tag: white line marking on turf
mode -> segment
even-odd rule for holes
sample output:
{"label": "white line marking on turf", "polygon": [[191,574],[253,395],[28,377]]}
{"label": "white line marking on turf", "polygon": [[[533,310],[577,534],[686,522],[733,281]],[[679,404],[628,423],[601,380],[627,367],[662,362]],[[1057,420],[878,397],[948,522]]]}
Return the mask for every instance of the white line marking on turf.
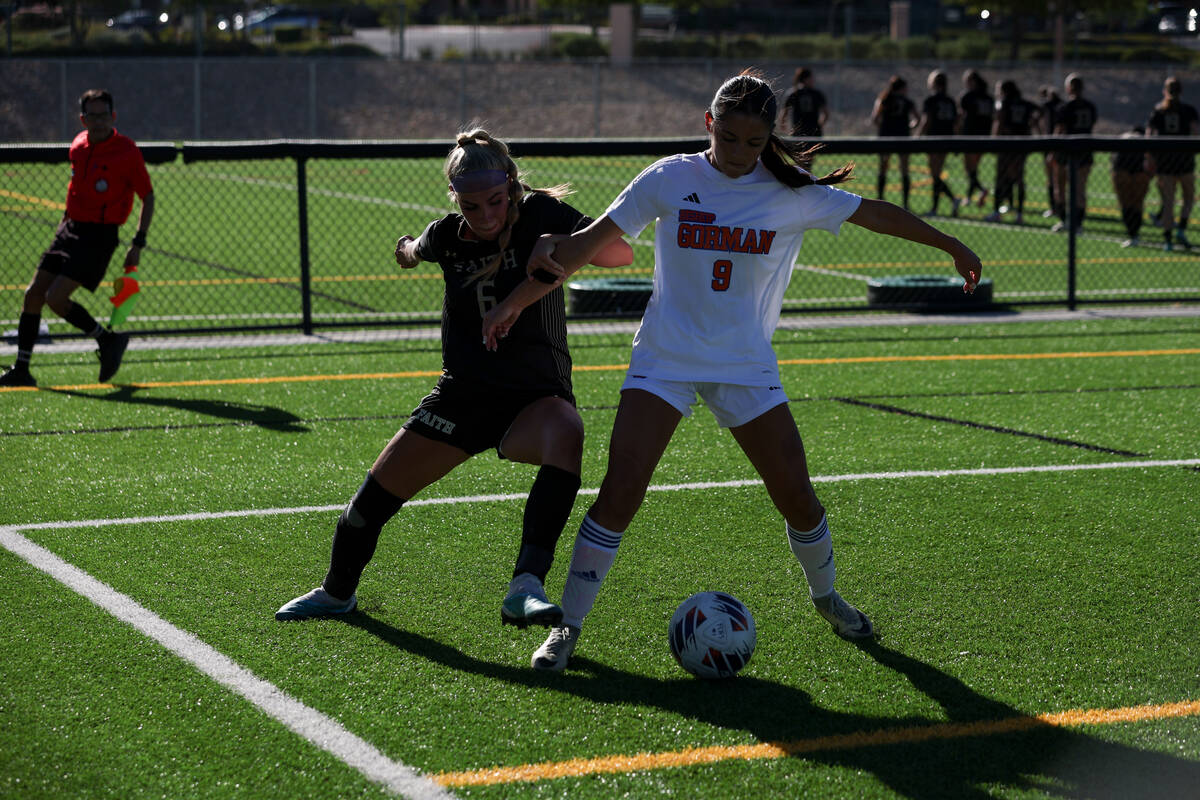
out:
{"label": "white line marking on turf", "polygon": [[136,602],[24,537],[11,527],[1,527],[0,544],[30,564],[151,638],[219,683],[238,694],[305,739],[361,772],[364,776],[411,800],[448,800],[456,796],[408,766],[390,759],[369,743],[347,730],[340,722],[290,697],[268,681],[263,680],[194,636],[172,625]]}
{"label": "white line marking on turf", "polygon": [[[847,481],[1043,473],[1100,470],[1200,466],[1200,458],[1187,459],[1134,461],[941,470],[923,470],[856,473],[811,477],[812,483],[834,483]],[[155,523],[196,521],[337,511],[345,508],[344,504],[191,513],[183,514],[50,522],[25,524],[11,524],[7,527],[12,531],[84,528]],[[433,505],[498,502],[524,500],[528,493],[508,493],[420,499],[405,503],[405,507]],[[728,481],[654,485],[647,488],[651,492],[680,491],[719,488],[734,488],[761,485],[761,479],[741,479]],[[598,495],[598,488],[579,489],[579,495]]]}

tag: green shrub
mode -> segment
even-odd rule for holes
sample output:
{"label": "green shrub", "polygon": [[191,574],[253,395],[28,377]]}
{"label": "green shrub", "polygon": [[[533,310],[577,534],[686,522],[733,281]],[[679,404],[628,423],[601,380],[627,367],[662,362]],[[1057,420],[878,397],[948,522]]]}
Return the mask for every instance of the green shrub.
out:
{"label": "green shrub", "polygon": [[551,57],[579,59],[608,57],[608,48],[598,38],[589,34],[552,34],[550,38],[550,49]]}
{"label": "green shrub", "polygon": [[759,37],[742,36],[732,39],[726,40],[721,50],[722,56],[726,58],[737,59],[761,59],[766,53],[766,49]]}
{"label": "green shrub", "polygon": [[682,58],[714,58],[720,56],[717,46],[713,40],[707,37],[687,36],[669,40],[653,41],[638,39],[634,44],[634,57],[639,58],[661,58],[665,59]]}
{"label": "green shrub", "polygon": [[[993,40],[986,35],[972,32],[937,41],[934,49],[939,59],[967,61],[988,61],[993,48]],[[1007,48],[1008,42],[999,42],[999,46]]]}

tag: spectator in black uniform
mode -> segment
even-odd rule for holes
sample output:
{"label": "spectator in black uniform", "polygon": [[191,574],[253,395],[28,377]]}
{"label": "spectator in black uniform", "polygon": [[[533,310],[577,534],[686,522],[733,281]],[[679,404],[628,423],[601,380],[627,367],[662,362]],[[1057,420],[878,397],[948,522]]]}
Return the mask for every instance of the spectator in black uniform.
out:
{"label": "spectator in black uniform", "polygon": [[[919,122],[915,104],[906,96],[907,86],[906,81],[898,76],[892,76],[884,90],[880,93],[875,102],[871,119],[876,126],[879,137],[909,136],[911,129]],[[909,160],[908,152],[897,154],[901,172],[903,207],[908,210],[910,189]],[[877,178],[877,197],[883,199],[890,157],[889,153],[881,153],[879,159],[879,172]]]}
{"label": "spectator in black uniform", "polygon": [[[796,69],[793,81],[793,86],[785,93],[780,114],[780,127],[792,136],[808,138],[819,138],[823,136],[823,130],[828,118],[828,107],[824,94],[813,86],[814,81],[812,71],[806,67]],[[798,165],[812,171],[814,158],[812,152],[808,152]]]}
{"label": "spectator in black uniform", "polygon": [[[1040,110],[1037,105],[1022,98],[1019,89],[1013,80],[1002,80],[997,87],[996,113],[992,132],[993,136],[1031,136],[1039,122]],[[1017,225],[1022,224],[1026,195],[1024,171],[1027,154],[1023,152],[997,153],[996,186],[994,197],[994,211],[986,217],[986,221],[999,221],[1002,215],[1015,205]],[[1016,195],[1014,203],[1014,188]]]}
{"label": "spectator in black uniform", "polygon": [[[557,286],[513,325],[496,352],[488,352],[481,335],[484,313],[529,279],[554,283],[558,278],[543,271],[525,274],[530,252],[544,234],[563,237],[590,224],[591,219],[560,200],[569,188],[532,189],[523,182],[505,144],[481,129],[460,134],[444,165],[452,199],[460,210],[429,224],[417,239],[402,235],[395,247],[395,261],[404,269],[423,261],[438,262],[446,279],[442,323],[443,372],[434,388],[383,450],[336,524],[329,569],[320,587],[285,604],[275,614],[281,620],[329,616],[353,612],[360,575],[373,554],[382,528],[408,499],[478,453],[494,447],[501,458],[540,466],[525,505],[522,538],[511,583],[501,608],[502,623],[552,625],[561,621],[561,608],[547,600],[543,584],[580,484],[583,428],[573,397],[562,288]],[[593,263],[608,267],[632,263],[631,246],[618,238],[598,254]]]}
{"label": "spectator in black uniform", "polygon": [[[947,75],[939,70],[935,70],[928,76],[927,85],[931,93],[923,102],[919,135],[943,137],[954,135],[958,114],[958,107],[954,99],[947,95]],[[937,216],[940,195],[944,193],[951,203],[950,209],[953,216],[957,216],[960,202],[954,195],[948,184],[942,178],[943,168],[947,155],[945,151],[928,153],[927,158],[932,181],[932,206],[927,216]]]}
{"label": "spectator in black uniform", "polygon": [[789,131],[792,136],[820,138],[823,134],[823,129],[828,119],[828,107],[824,94],[813,86],[814,81],[812,71],[806,67],[796,69],[792,86],[783,97],[780,123],[784,131]]}
{"label": "spectator in black uniform", "polygon": [[[1061,231],[1069,225],[1074,230],[1080,229],[1086,212],[1086,191],[1088,178],[1093,160],[1093,153],[1087,152],[1078,155],[1075,186],[1075,207],[1071,209],[1069,219],[1066,213],[1066,205],[1069,199],[1068,176],[1069,153],[1061,151],[1054,154],[1055,168],[1055,184],[1058,205],[1064,212],[1061,221],[1052,226],[1052,230]],[[1098,117],[1096,106],[1083,97],[1084,85],[1083,79],[1075,72],[1067,76],[1065,83],[1068,100],[1059,107],[1053,132],[1060,135],[1090,135]]]}
{"label": "spectator in black uniform", "polygon": [[[1063,101],[1054,88],[1049,85],[1043,85],[1038,91],[1038,100],[1041,111],[1042,126],[1045,134],[1053,134],[1057,112]],[[1048,207],[1044,210],[1042,216],[1046,218],[1057,216],[1062,217],[1064,212],[1057,204],[1054,182],[1054,161],[1052,152],[1045,152],[1042,158],[1046,180],[1046,194]]]}
{"label": "spectator in black uniform", "polygon": [[[1122,243],[1122,247],[1138,246],[1145,198],[1149,185],[1151,176],[1145,152],[1114,152],[1111,157],[1111,174],[1114,190],[1128,238]],[[1142,138],[1147,134],[1143,126],[1134,126],[1131,130],[1121,135],[1123,139]]]}
{"label": "spectator in black uniform", "polygon": [[[990,136],[992,132],[994,105],[994,101],[987,91],[987,85],[979,73],[974,70],[967,70],[963,76],[963,84],[966,90],[960,97],[961,117],[960,134],[968,136]],[[968,204],[977,188],[980,192],[976,202],[981,208],[987,199],[988,190],[978,178],[978,166],[983,154],[975,151],[963,153],[965,169],[970,180],[966,195]]]}
{"label": "spectator in black uniform", "polygon": [[[1192,151],[1158,152],[1152,154],[1156,165],[1157,183],[1162,201],[1159,222],[1163,232],[1165,250],[1172,250],[1174,243],[1186,248],[1191,246],[1185,233],[1194,200],[1195,189],[1194,185],[1195,157]],[[1147,136],[1193,136],[1197,134],[1198,116],[1196,108],[1181,101],[1182,83],[1175,77],[1168,77],[1163,86],[1163,100],[1153,109],[1147,128]],[[1181,190],[1181,204],[1178,224],[1174,224],[1175,186]],[[1174,242],[1171,236],[1174,227]]]}

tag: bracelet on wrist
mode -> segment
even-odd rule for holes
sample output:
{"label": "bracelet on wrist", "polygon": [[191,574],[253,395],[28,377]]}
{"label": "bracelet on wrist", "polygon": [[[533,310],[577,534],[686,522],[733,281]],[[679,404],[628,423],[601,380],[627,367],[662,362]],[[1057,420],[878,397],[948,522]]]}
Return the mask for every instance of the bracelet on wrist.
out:
{"label": "bracelet on wrist", "polygon": [[146,231],[138,231],[133,238],[131,244],[135,247],[142,248],[146,246]]}

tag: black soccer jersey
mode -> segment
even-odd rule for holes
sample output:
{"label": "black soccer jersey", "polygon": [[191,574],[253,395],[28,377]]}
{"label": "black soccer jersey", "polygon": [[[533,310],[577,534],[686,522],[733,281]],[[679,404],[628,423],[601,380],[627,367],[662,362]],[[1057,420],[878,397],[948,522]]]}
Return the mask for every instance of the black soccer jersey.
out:
{"label": "black soccer jersey", "polygon": [[973,90],[964,93],[960,98],[960,104],[963,114],[962,132],[964,135],[983,136],[990,135],[993,122],[994,100],[985,90]]}
{"label": "black soccer jersey", "polygon": [[1192,136],[1192,125],[1200,120],[1195,107],[1191,105],[1182,103],[1178,103],[1168,106],[1155,108],[1149,119],[1149,127],[1162,136]]}
{"label": "black soccer jersey", "polygon": [[822,133],[819,122],[821,110],[826,106],[826,99],[822,92],[814,88],[800,87],[789,90],[784,99],[783,104],[789,111],[792,123],[791,135],[820,137]]}
{"label": "black soccer jersey", "polygon": [[498,251],[498,242],[475,240],[461,214],[453,213],[429,224],[419,238],[416,251],[421,260],[436,262],[442,267],[445,283],[442,322],[443,372],[450,377],[486,387],[550,392],[571,391],[571,361],[567,347],[564,294],[561,286],[524,310],[496,351],[488,352],[482,342],[482,316],[527,278],[526,266],[533,247],[542,234],[569,234],[590,224],[592,220],[567,204],[545,194],[528,191],[520,202],[520,213],[498,271],[490,277],[471,280],[470,276],[488,264]]}
{"label": "black soccer jersey", "polygon": [[880,103],[880,112],[878,124],[878,132],[880,136],[910,136],[910,119],[915,111],[915,105],[910,99],[898,93],[890,95]]}
{"label": "black soccer jersey", "polygon": [[938,93],[925,98],[923,105],[923,113],[928,121],[927,135],[936,136],[949,136],[955,134],[955,125],[958,114],[958,108],[955,100],[944,93]]}
{"label": "black soccer jersey", "polygon": [[1065,134],[1071,135],[1090,134],[1098,118],[1098,113],[1095,105],[1083,98],[1075,98],[1060,105],[1056,112],[1055,123],[1056,129],[1061,126]]}
{"label": "black soccer jersey", "polygon": [[1017,135],[1026,136],[1031,135],[1033,121],[1040,115],[1040,110],[1037,105],[1022,98],[1001,99],[997,104],[996,117],[998,124],[998,134],[1003,135]]}
{"label": "black soccer jersey", "polygon": [[[1196,108],[1188,104],[1177,103],[1164,107],[1156,107],[1148,121],[1148,127],[1160,136],[1191,136],[1193,125],[1200,121]],[[1187,151],[1172,151],[1170,152],[1156,152],[1154,156],[1159,174],[1166,175],[1181,175],[1195,172],[1195,153]]]}

